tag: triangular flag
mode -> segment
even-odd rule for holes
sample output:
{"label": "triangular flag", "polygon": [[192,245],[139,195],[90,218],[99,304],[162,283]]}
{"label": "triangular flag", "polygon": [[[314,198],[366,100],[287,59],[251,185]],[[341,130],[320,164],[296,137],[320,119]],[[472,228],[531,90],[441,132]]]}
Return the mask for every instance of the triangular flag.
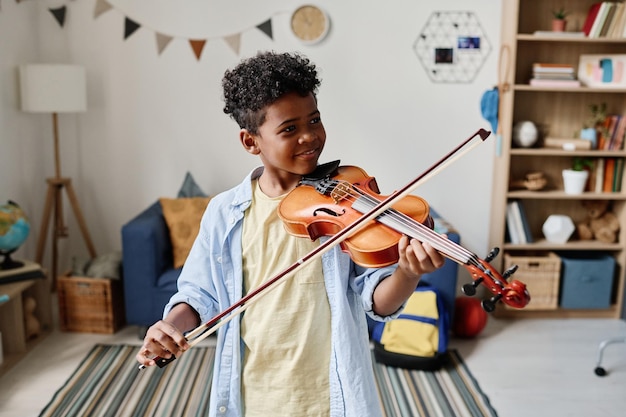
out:
{"label": "triangular flag", "polygon": [[159,56],[160,55],[173,38],[169,36],[158,33],[156,33],[156,39],[158,51]]}
{"label": "triangular flag", "polygon": [[206,40],[189,40],[191,46],[197,59],[199,60],[203,49],[206,43]]}
{"label": "triangular flag", "polygon": [[54,9],[48,9],[52,14],[61,27],[64,27],[64,24],[66,12],[66,6],[61,6],[61,7]]}
{"label": "triangular flag", "polygon": [[269,37],[269,38],[273,40],[271,18],[256,27]]}
{"label": "triangular flag", "polygon": [[94,10],[94,18],[98,17],[105,12],[111,9],[113,7],[105,0],[96,0],[96,2]]}
{"label": "triangular flag", "polygon": [[133,34],[140,26],[139,24],[132,20],[127,17],[125,19],[124,36],[124,40],[125,40]]}
{"label": "triangular flag", "polygon": [[223,38],[224,40],[233,51],[238,55],[239,55],[240,46],[241,34],[242,33],[237,33],[237,34],[229,36]]}

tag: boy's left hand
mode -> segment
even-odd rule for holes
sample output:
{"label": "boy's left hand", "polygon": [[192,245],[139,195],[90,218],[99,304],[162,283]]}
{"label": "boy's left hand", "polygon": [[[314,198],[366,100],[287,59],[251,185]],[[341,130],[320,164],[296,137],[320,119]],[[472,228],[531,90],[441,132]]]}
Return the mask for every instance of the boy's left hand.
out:
{"label": "boy's left hand", "polygon": [[417,278],[423,274],[432,272],[443,266],[446,258],[428,243],[422,243],[416,239],[412,239],[403,235],[398,244],[399,256],[398,267],[405,275]]}

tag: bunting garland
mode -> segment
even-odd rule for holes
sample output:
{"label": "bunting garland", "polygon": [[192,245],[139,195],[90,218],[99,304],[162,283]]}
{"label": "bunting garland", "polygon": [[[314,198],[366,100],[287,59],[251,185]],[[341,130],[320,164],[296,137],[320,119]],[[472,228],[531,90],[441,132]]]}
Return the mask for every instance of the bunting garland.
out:
{"label": "bunting garland", "polygon": [[[200,60],[202,52],[207,42],[217,39],[221,39],[235,54],[239,55],[240,51],[242,34],[247,31],[253,28],[252,26],[236,33],[222,36],[211,37],[204,39],[196,39],[186,38],[197,60]],[[151,29],[155,34],[156,47],[158,55],[161,55],[175,37]],[[68,8],[66,4],[58,7],[51,7],[47,9],[62,29],[65,25]],[[144,26],[140,23],[124,15],[124,27],[123,40],[126,40],[137,31]],[[106,0],[96,0],[93,14],[93,18],[96,19],[106,12],[115,7]],[[268,19],[254,27],[263,33],[271,40],[273,41],[272,15]],[[17,4],[26,0],[15,0]]]}
{"label": "bunting garland", "polygon": [[[220,39],[224,41],[229,48],[239,56],[241,41],[241,34],[252,28],[248,28],[234,34],[204,39],[196,39],[186,38],[197,60],[200,60],[202,52],[207,42],[216,39]],[[160,56],[166,48],[175,37],[153,30],[155,34],[157,52]],[[124,32],[124,41],[139,29],[144,27],[141,23],[134,21],[125,15]],[[94,11],[94,19],[97,18],[107,11],[115,7],[106,0],[96,0]],[[271,17],[254,27],[273,40],[272,18]]]}

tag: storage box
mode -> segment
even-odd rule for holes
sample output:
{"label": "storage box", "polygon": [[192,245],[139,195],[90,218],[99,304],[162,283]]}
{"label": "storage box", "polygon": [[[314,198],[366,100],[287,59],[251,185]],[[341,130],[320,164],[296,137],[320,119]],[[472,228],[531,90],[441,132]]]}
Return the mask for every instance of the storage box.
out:
{"label": "storage box", "polygon": [[546,256],[512,256],[505,253],[505,270],[513,265],[518,265],[518,269],[513,275],[511,279],[516,279],[526,284],[531,299],[525,310],[545,310],[556,309],[558,306],[558,300],[559,282],[561,266],[561,260],[554,252],[548,252]]}
{"label": "storage box", "polygon": [[121,280],[116,280],[101,278],[71,276],[67,274],[57,279],[57,287],[59,310],[60,328],[64,331],[69,331],[99,333],[114,333],[124,325],[124,309],[122,285]]}
{"label": "storage box", "polygon": [[561,253],[562,265],[562,280],[560,304],[562,308],[579,309],[600,309],[609,308],[611,303],[611,296],[615,271],[615,259],[607,253],[592,255],[576,253],[570,254]]}

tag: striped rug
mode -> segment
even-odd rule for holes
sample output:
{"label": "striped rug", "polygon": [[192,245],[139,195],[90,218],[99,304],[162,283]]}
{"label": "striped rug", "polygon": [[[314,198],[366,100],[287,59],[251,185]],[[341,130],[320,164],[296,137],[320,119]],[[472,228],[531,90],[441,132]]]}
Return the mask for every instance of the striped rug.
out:
{"label": "striped rug", "polygon": [[[171,365],[161,369],[153,367],[140,371],[134,358],[139,347],[130,345],[96,345],[41,413],[40,416],[91,416],[132,417],[155,416],[208,416],[209,396],[212,374],[212,366],[195,366],[199,363],[213,364],[214,348],[201,346],[188,351]],[[467,368],[457,351],[451,350],[441,371],[432,372],[412,371],[389,367],[375,363],[375,372],[381,403],[386,417],[422,417],[441,416],[468,417],[498,416]]]}

